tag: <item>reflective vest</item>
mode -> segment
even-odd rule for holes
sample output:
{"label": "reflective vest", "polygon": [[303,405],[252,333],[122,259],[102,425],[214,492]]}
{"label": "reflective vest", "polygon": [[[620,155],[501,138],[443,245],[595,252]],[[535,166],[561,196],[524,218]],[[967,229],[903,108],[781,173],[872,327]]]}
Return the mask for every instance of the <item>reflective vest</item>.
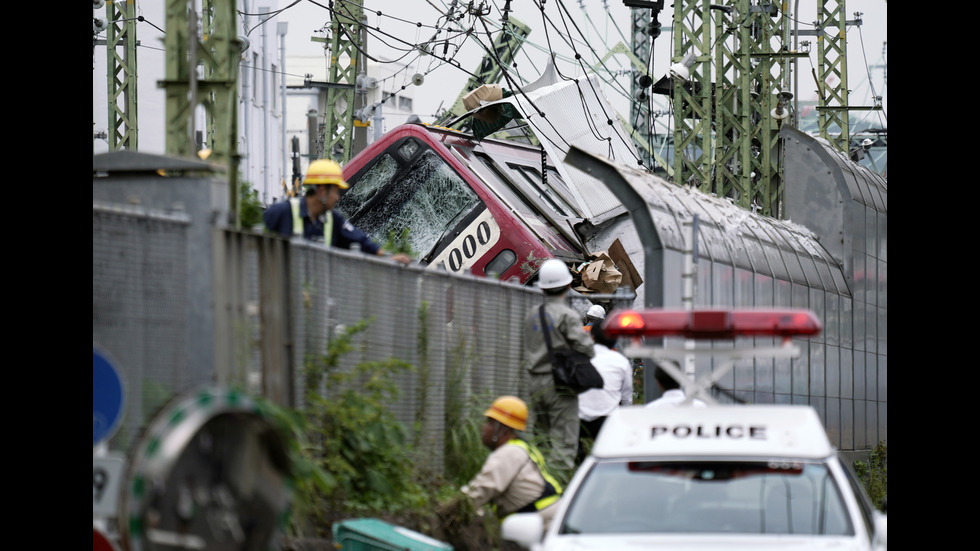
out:
{"label": "reflective vest", "polygon": [[[293,230],[294,235],[303,237],[303,222],[300,213],[300,198],[293,197],[289,199],[291,204],[293,219]],[[329,247],[332,243],[332,236],[333,216],[329,211],[325,217],[324,230],[324,243]]]}
{"label": "reflective vest", "polygon": [[562,487],[558,482],[547,470],[545,466],[545,460],[539,451],[524,441],[519,439],[512,439],[506,443],[515,445],[525,450],[538,469],[545,481],[545,488],[539,498],[515,512],[533,512],[541,510],[557,501],[561,497]]}

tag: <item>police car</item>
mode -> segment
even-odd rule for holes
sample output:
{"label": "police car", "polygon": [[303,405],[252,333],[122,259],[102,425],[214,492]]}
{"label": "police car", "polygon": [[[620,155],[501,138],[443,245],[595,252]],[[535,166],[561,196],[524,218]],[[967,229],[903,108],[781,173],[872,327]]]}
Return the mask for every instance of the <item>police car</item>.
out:
{"label": "police car", "polygon": [[[802,405],[719,405],[702,393],[709,407],[651,408],[639,405],[618,408],[607,418],[591,451],[566,487],[548,531],[543,533],[541,517],[534,513],[513,514],[502,521],[502,537],[534,551],[601,550],[631,551],[636,549],[693,550],[771,549],[865,551],[886,549],[886,514],[875,509],[857,477],[832,446],[815,409]],[[684,387],[697,393],[702,386],[685,379]],[[713,323],[715,332],[720,326],[717,317]]]}

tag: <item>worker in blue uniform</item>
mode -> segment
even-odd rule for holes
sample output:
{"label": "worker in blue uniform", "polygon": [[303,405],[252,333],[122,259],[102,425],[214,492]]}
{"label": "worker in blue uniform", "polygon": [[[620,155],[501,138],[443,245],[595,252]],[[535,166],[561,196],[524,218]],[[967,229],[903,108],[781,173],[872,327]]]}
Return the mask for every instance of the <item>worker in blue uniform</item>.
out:
{"label": "worker in blue uniform", "polygon": [[334,209],[340,199],[340,190],[350,187],[343,177],[342,169],[337,162],[327,159],[320,159],[311,163],[303,182],[308,187],[303,198],[292,198],[269,206],[263,213],[263,221],[268,230],[286,237],[302,235],[305,239],[326,243],[331,246],[348,249],[356,242],[362,252],[372,255],[390,256],[395,260],[404,264],[410,263],[412,258],[402,252],[392,255],[386,252],[366,234],[345,219],[343,215]]}

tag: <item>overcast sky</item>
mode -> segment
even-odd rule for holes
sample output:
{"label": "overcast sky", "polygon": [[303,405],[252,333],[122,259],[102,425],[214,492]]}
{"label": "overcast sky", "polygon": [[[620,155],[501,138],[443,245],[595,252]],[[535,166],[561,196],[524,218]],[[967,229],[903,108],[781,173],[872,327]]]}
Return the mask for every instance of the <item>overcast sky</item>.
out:
{"label": "overcast sky", "polygon": [[[574,58],[576,52],[589,64],[606,56],[605,66],[612,71],[626,72],[632,65],[625,54],[606,55],[619,44],[631,50],[632,18],[621,0],[487,0],[482,20],[457,9],[453,24],[446,26],[446,17],[453,0],[367,0],[364,9],[371,32],[367,45],[368,56],[384,60],[395,60],[408,65],[408,69],[380,83],[385,91],[398,91],[404,86],[410,86],[414,73],[425,75],[423,85],[413,88],[415,111],[427,122],[432,122],[438,109],[451,107],[486,52],[474,38],[461,35],[459,28],[485,32],[483,22],[495,38],[499,32],[503,9],[508,3],[512,11],[507,14],[532,28],[511,72],[524,83],[535,80],[544,69],[550,48],[558,53],[558,68],[562,75],[576,77],[585,74]],[[873,96],[881,96],[885,110],[861,115],[876,118],[880,127],[886,127],[887,101],[885,62],[887,0],[851,0],[846,5],[847,21],[856,20],[860,12],[862,25],[848,25],[847,35],[850,100],[851,105],[874,105]],[[165,27],[164,0],[136,0],[137,13],[145,19],[138,24],[138,91],[141,119],[155,116],[161,120],[166,98],[156,82],[164,77],[163,31]],[[323,42],[313,42],[312,37],[325,37],[330,21],[329,0],[279,0],[278,22],[287,22],[286,56],[324,56]],[[105,131],[107,86],[105,46],[93,49],[94,132]],[[654,42],[652,72],[654,81],[667,72],[672,51],[671,2],[657,18],[663,27],[662,34]],[[811,71],[817,65],[815,36],[800,36],[810,42],[810,56],[799,61],[798,100],[814,99],[816,88]],[[603,90],[621,116],[628,117],[630,108],[625,95],[631,90],[627,75],[604,76]],[[791,0],[801,32],[814,30],[817,0]],[[275,27],[262,29],[262,18],[256,15],[240,17],[241,32],[255,41],[264,29],[269,36],[276,37]],[[411,46],[429,41],[440,24],[444,28],[437,37],[436,54],[452,59],[455,66],[430,56],[422,56]],[[163,153],[164,137],[140,132],[140,150]],[[666,109],[665,96],[653,94],[653,110]],[[256,2],[238,0],[239,11],[257,11]],[[95,153],[108,150],[107,142],[96,138]],[[655,117],[654,128],[663,128],[669,117]],[[574,48],[565,39],[575,35]],[[551,21],[546,25],[542,21],[545,15]],[[95,13],[104,15],[105,7]]]}
{"label": "overcast sky", "polygon": [[[368,54],[378,59],[397,60],[410,64],[409,70],[383,84],[386,90],[396,90],[409,83],[414,73],[424,74],[424,84],[416,89],[414,103],[418,114],[428,121],[440,106],[450,107],[472,73],[479,67],[485,52],[476,41],[443,31],[437,36],[445,41],[435,51],[439,54],[445,49],[459,67],[413,52],[409,45],[425,42],[432,38],[438,24],[443,24],[452,0],[367,0],[363,5],[372,34],[368,39]],[[630,48],[632,22],[629,9],[620,0],[546,0],[486,0],[484,21],[495,37],[501,24],[502,10],[508,3],[512,11],[508,14],[531,27],[528,43],[517,58],[515,72],[528,81],[534,80],[544,68],[549,47],[560,54],[559,71],[570,76],[581,76],[584,71],[576,68],[575,51],[590,62],[607,55],[619,42]],[[850,0],[846,5],[847,21],[857,20],[860,11],[861,26],[848,25],[848,74],[851,104],[872,105],[874,96],[885,96],[885,56],[887,4],[885,0]],[[324,37],[330,21],[328,1],[303,0],[280,13],[279,20],[288,22],[287,55],[324,55],[323,44],[311,40],[312,36]],[[673,47],[671,31],[672,2],[668,2],[658,18],[663,28],[661,36],[654,41],[653,80],[667,72]],[[811,72],[817,62],[816,36],[801,35],[800,40],[810,41],[810,56],[799,61],[799,99],[814,99],[816,87]],[[799,13],[795,18],[801,31],[812,31],[817,17],[817,0],[793,0],[788,4]],[[627,76],[619,76],[617,85],[609,83],[604,90],[622,114],[628,116],[628,103],[617,96],[630,89]],[[483,27],[474,16],[464,15],[447,28],[455,30],[472,27],[482,33]],[[631,68],[627,56],[615,53],[604,62],[612,71]],[[570,30],[564,34],[578,37],[573,50],[554,28]],[[653,95],[655,100],[662,101],[664,96]],[[289,2],[281,1],[280,6],[288,6]],[[543,23],[543,14],[551,23]],[[465,6],[469,1],[454,4]]]}

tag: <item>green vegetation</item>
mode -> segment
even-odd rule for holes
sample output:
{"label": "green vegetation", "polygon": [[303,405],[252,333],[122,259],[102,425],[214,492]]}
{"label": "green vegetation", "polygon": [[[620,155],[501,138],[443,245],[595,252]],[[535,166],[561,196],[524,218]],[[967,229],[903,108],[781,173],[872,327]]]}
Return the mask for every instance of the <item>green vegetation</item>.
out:
{"label": "green vegetation", "polygon": [[239,212],[242,228],[251,228],[262,223],[262,206],[259,200],[257,191],[253,189],[250,183],[240,179],[239,188],[240,205]]}
{"label": "green vegetation", "polygon": [[[373,318],[348,327],[331,338],[325,354],[308,358],[305,363],[306,409],[295,411],[263,402],[261,407],[289,438],[294,480],[293,509],[287,532],[295,537],[330,537],[331,523],[340,519],[364,516],[386,518],[403,514],[416,518],[423,512],[427,513],[458,493],[458,488],[476,473],[487,454],[480,441],[483,409],[469,407],[451,398],[447,404],[446,425],[455,427],[447,434],[444,446],[447,474],[431,472],[424,467],[433,445],[420,439],[422,423],[428,413],[424,404],[431,402],[429,385],[421,383],[412,434],[390,414],[387,406],[397,400],[398,388],[393,375],[410,369],[427,378],[426,356],[422,354],[421,369],[397,359],[362,363],[351,369],[340,368],[340,358],[355,348],[354,338],[367,329]],[[464,343],[456,349],[459,354],[452,378],[458,385],[464,380],[468,362]],[[418,347],[425,348],[427,304],[419,312],[420,329]],[[448,387],[446,395],[453,397],[465,395]]]}
{"label": "green vegetation", "polygon": [[887,447],[884,442],[880,442],[869,454],[868,462],[854,461],[854,469],[865,488],[875,507],[881,509],[887,494]]}
{"label": "green vegetation", "polygon": [[389,231],[385,243],[382,245],[382,249],[393,254],[403,253],[413,258],[418,255],[413,251],[408,237],[410,229],[406,227],[396,234],[394,230]]}
{"label": "green vegetation", "polygon": [[457,487],[468,481],[480,468],[489,452],[483,447],[480,434],[484,420],[483,413],[494,397],[487,395],[472,396],[468,401],[459,399],[471,394],[467,387],[469,366],[474,365],[477,359],[468,346],[465,334],[460,332],[456,335],[454,347],[450,351],[451,357],[446,386],[446,426],[454,427],[453,431],[447,431],[444,449],[445,476]]}

